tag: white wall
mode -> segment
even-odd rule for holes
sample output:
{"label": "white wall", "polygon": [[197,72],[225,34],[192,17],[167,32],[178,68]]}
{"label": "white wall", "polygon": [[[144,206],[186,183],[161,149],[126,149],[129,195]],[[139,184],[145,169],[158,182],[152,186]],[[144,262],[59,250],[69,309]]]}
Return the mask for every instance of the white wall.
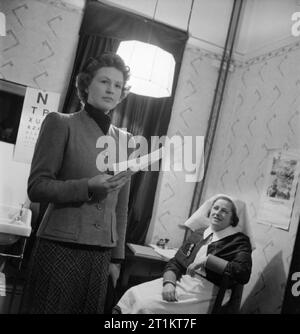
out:
{"label": "white wall", "polygon": [[130,0],[109,0],[107,1],[102,1],[108,3],[145,16],[178,28],[183,30],[187,30],[187,25],[192,2],[192,0]]}
{"label": "white wall", "polygon": [[[284,231],[271,226],[258,224],[257,217],[269,160],[274,149],[286,148],[300,150],[300,120],[298,107],[300,100],[299,89],[300,67],[300,39],[290,36],[291,23],[290,18],[291,11],[298,11],[294,1],[262,1],[256,0],[248,14],[252,18],[248,33],[248,43],[243,44],[244,61],[238,62],[226,88],[226,93],[221,113],[204,194],[205,199],[218,192],[228,193],[247,201],[252,227],[257,247],[253,254],[253,269],[250,281],[245,287],[243,298],[243,313],[280,313],[300,215],[300,191],[297,195],[289,229]],[[263,29],[265,23],[267,29]]]}
{"label": "white wall", "polygon": [[242,16],[242,21],[236,47],[236,52],[248,57],[254,57],[256,53],[260,54],[263,50],[274,49],[281,45],[285,45],[289,42],[293,42],[293,38],[291,34],[291,29],[292,23],[291,19],[292,13],[299,11],[300,6],[297,6],[297,2],[294,0],[263,0],[259,1],[255,0],[247,0],[246,3],[245,10]]}
{"label": "white wall", "polygon": [[193,10],[191,16],[189,31],[190,31],[191,38],[199,47],[204,48],[210,51],[221,53],[225,44],[228,27],[233,4],[233,0],[221,0],[223,1],[215,0],[211,1],[203,0],[196,0],[194,3]]}
{"label": "white wall", "polygon": [[0,191],[0,203],[11,205],[16,205],[18,206],[22,203],[24,203],[27,197],[26,189],[30,166],[29,164],[20,163],[13,160],[13,155],[14,145],[3,142],[0,141],[0,178],[1,182]]}
{"label": "white wall", "polygon": [[[67,86],[74,59],[83,9],[58,1],[50,3],[46,1],[28,0],[6,0],[1,2],[1,11],[5,13],[7,24],[7,34],[6,38],[0,37],[0,78],[27,86],[51,91],[62,94],[62,103]],[[0,202],[15,205],[25,202],[26,197],[27,181],[30,165],[14,162],[13,156],[14,145],[0,142]]]}
{"label": "white wall", "polygon": [[[218,74],[218,69],[213,64],[221,55],[201,49],[192,44],[188,44],[185,51],[182,63],[170,121],[167,135],[169,139],[176,136],[205,136],[210,111]],[[186,182],[186,173],[183,171],[161,172],[159,178],[155,199],[151,223],[148,233],[146,243],[155,243],[161,238],[166,238],[170,240],[169,247],[178,247],[181,245],[185,232],[181,225],[188,217],[194,190],[195,182]]]}
{"label": "white wall", "polygon": [[[280,313],[300,214],[300,195],[299,190],[297,196],[289,230],[285,231],[257,223],[257,216],[268,160],[272,150],[286,147],[300,150],[300,122],[298,106],[299,97],[300,59],[300,41],[291,35],[291,13],[299,10],[294,1],[281,2],[265,0],[248,1],[243,13],[243,19],[235,54],[236,60],[234,70],[229,76],[206,184],[203,196],[203,200],[217,193],[227,193],[245,200],[248,205],[251,223],[256,243],[256,248],[253,254],[253,269],[250,282],[245,286],[242,312],[247,313]],[[216,79],[217,73],[212,66],[213,59],[219,59],[216,54],[189,44],[185,53],[168,134],[178,133],[184,135],[188,134],[199,135],[203,134]],[[192,186],[184,182],[184,177],[179,173],[165,173],[160,175],[152,221],[152,227],[149,231],[147,241],[155,242],[161,237],[170,239],[170,246],[178,245],[183,232],[178,227],[187,217],[192,196]]]}
{"label": "white wall", "polygon": [[83,9],[79,9],[73,6],[66,6],[62,1],[53,1],[49,3],[47,0],[5,0],[1,3],[2,9],[6,16],[7,26],[7,36],[2,39],[1,52],[0,78],[32,87],[51,91],[64,95],[68,85],[68,81],[73,65],[73,61],[78,40],[78,33],[82,17]]}
{"label": "white wall", "polygon": [[160,0],[99,0],[102,2],[120,7],[148,17],[160,22],[164,23],[189,32],[190,38],[190,44],[204,48],[209,51],[217,52],[221,52],[224,45],[233,2],[233,0],[193,0]]}

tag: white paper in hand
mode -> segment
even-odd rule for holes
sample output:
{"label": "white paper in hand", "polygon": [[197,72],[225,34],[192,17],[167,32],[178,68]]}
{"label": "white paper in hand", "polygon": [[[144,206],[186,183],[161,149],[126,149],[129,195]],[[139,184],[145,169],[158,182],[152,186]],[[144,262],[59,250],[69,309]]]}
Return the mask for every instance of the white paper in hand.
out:
{"label": "white paper in hand", "polygon": [[163,157],[164,149],[165,148],[161,148],[159,149],[154,151],[149,154],[145,155],[141,157],[126,161],[125,161],[118,163],[114,163],[113,166],[114,171],[115,175],[123,171],[130,170],[136,172],[143,170],[154,163],[158,161]]}

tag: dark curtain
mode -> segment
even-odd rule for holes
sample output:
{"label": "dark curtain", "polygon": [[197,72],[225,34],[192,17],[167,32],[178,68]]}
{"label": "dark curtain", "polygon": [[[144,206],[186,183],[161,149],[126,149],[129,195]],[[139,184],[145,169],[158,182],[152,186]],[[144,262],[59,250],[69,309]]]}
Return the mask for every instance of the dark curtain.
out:
{"label": "dark curtain", "polygon": [[[134,135],[141,135],[147,138],[150,147],[151,136],[161,136],[166,135],[169,123],[176,86],[183,53],[188,35],[184,32],[117,8],[95,1],[89,1],[86,6],[80,32],[80,36],[74,65],[70,83],[64,106],[64,112],[74,112],[79,110],[79,101],[76,95],[75,84],[76,75],[81,69],[86,60],[90,57],[98,55],[105,51],[117,51],[120,42],[124,40],[138,40],[156,45],[169,52],[174,56],[176,63],[171,97],[165,98],[152,98],[131,93],[116,109],[112,115],[112,123],[119,127],[125,128]],[[159,172],[139,172],[132,177],[129,205],[127,237],[128,242],[140,244],[144,243],[151,219],[157,183]]]}
{"label": "dark curtain", "polygon": [[79,40],[76,55],[69,86],[65,100],[64,105],[63,111],[66,113],[72,113],[78,111],[80,108],[80,101],[77,95],[75,84],[76,76],[82,69],[87,60],[91,57],[96,56],[106,51],[110,51],[113,52],[117,51],[120,42],[115,39],[107,37],[97,36],[82,35]]}
{"label": "dark curtain", "polygon": [[[172,107],[173,98],[154,98],[130,94],[124,102],[122,106],[116,110],[113,116],[113,122],[118,126],[124,128],[135,135],[144,136],[148,142],[148,150],[150,153],[151,147],[151,136],[160,136],[166,135]],[[151,219],[156,189],[159,173],[158,171],[153,171],[149,172],[139,172],[132,177],[129,207],[127,237],[128,242],[143,244],[145,240]]]}

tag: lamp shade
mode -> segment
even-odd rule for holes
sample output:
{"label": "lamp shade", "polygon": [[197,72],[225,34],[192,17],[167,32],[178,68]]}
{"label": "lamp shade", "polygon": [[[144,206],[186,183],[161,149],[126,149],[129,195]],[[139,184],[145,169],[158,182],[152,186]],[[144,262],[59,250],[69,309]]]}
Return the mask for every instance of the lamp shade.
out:
{"label": "lamp shade", "polygon": [[175,66],[175,61],[173,55],[154,45],[138,41],[122,41],[118,49],[117,54],[121,56],[125,62],[130,68],[130,78],[128,83],[131,88],[131,92],[140,95],[155,97],[167,97],[172,95],[172,88]]}

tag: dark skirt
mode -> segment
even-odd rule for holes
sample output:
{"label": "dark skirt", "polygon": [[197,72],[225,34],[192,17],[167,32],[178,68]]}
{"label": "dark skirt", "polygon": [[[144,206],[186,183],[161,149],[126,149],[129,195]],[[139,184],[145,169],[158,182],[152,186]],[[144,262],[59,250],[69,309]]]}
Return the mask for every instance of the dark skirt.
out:
{"label": "dark skirt", "polygon": [[111,257],[111,249],[98,247],[59,242],[38,238],[31,256],[32,256],[29,266],[29,271],[22,302],[21,313],[40,314],[102,314],[104,309],[109,271],[109,265]]}

